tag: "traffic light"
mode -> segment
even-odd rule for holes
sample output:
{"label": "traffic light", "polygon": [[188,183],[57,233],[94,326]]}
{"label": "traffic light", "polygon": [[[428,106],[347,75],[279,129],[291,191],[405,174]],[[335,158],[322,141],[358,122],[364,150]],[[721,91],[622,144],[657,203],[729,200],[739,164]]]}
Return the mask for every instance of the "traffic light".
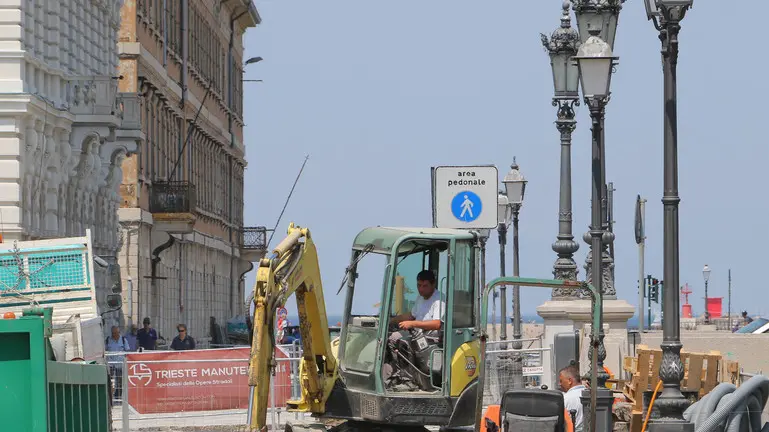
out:
{"label": "traffic light", "polygon": [[659,303],[659,294],[660,286],[661,282],[657,279],[655,278],[651,278],[649,290],[649,295],[650,301],[652,301],[656,303]]}

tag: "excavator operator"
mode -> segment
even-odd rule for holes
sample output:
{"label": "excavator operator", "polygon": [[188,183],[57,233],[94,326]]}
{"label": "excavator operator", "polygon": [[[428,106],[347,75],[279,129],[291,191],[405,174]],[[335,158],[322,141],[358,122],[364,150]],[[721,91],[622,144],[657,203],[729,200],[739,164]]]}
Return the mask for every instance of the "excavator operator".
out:
{"label": "excavator operator", "polygon": [[434,273],[429,270],[423,270],[417,274],[417,289],[420,295],[416,300],[415,304],[410,312],[392,317],[390,321],[393,324],[398,324],[398,328],[405,330],[409,330],[413,328],[422,329],[427,337],[437,337],[441,326],[441,322],[445,305],[440,293],[436,288],[436,281]]}
{"label": "excavator operator", "polygon": [[415,390],[419,388],[426,390],[430,389],[429,379],[427,359],[432,347],[440,344],[443,315],[445,303],[441,297],[440,291],[436,289],[436,279],[434,273],[429,270],[421,270],[417,276],[417,289],[419,294],[411,311],[406,313],[395,316],[390,319],[390,329],[391,333],[388,339],[388,355],[383,372],[386,387],[396,390]]}

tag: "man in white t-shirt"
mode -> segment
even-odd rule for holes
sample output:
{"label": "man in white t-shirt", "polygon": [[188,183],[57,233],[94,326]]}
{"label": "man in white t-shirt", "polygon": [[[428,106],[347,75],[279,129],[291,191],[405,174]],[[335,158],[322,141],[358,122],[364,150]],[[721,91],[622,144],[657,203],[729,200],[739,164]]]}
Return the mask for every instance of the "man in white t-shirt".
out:
{"label": "man in white t-shirt", "polygon": [[582,432],[583,428],[583,406],[580,398],[583,392],[586,388],[582,385],[578,368],[574,365],[570,365],[560,370],[559,375],[559,382],[561,390],[564,392],[564,403],[566,415],[570,415],[570,410],[576,410],[574,425],[574,432]]}
{"label": "man in white t-shirt", "polygon": [[[417,274],[417,289],[420,295],[417,299],[411,311],[391,318],[389,323],[398,325],[399,330],[392,332],[388,338],[388,345],[395,346],[401,338],[405,336],[409,329],[418,328],[423,330],[428,344],[436,343],[439,338],[442,320],[444,315],[445,303],[441,297],[440,291],[436,289],[435,274],[429,270],[423,270]],[[386,383],[396,369],[399,362],[394,359],[393,363],[386,363],[383,372],[383,377]]]}
{"label": "man in white t-shirt", "polygon": [[436,282],[434,273],[429,270],[423,270],[417,274],[417,289],[420,295],[417,299],[414,306],[410,312],[396,316],[391,319],[391,323],[397,323],[399,328],[405,330],[416,328],[422,329],[429,336],[437,334],[441,327],[441,322],[444,315],[445,303],[441,297],[441,293],[436,288]]}

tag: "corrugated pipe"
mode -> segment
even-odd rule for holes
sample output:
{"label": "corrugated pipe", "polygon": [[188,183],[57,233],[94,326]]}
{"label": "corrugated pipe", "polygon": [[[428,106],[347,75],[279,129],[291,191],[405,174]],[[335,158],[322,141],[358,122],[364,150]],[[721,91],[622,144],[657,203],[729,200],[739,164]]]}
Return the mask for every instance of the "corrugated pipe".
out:
{"label": "corrugated pipe", "polygon": [[716,431],[739,432],[747,431],[754,432],[769,430],[769,423],[762,425],[761,420],[762,410],[769,398],[769,378],[762,375],[756,375],[737,388],[732,383],[722,383],[717,386],[708,394],[685,411],[684,418],[694,424],[695,432],[712,432]]}

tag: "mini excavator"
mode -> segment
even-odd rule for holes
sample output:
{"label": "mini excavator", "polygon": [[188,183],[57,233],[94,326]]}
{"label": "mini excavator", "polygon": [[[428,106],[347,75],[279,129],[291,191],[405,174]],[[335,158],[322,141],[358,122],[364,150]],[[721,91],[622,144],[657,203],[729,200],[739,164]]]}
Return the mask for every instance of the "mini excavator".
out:
{"label": "mini excavator", "polygon": [[[448,430],[480,425],[486,332],[486,301],[488,291],[479,286],[480,232],[434,228],[369,227],[361,231],[353,241],[351,263],[346,269],[338,294],[346,288],[341,336],[330,339],[317,251],[309,230],[292,224],[288,227],[288,234],[258,266],[253,298],[252,343],[249,369],[250,401],[248,409],[248,429],[265,432],[271,376],[276,364],[274,353],[276,312],[293,295],[296,300],[302,349],[299,371],[300,396],[287,402],[288,411],[312,413],[313,422],[289,422],[284,429],[288,432],[325,431],[425,431],[428,425]],[[418,297],[417,274],[426,270],[431,271],[442,302],[440,330],[428,332],[417,328],[403,330],[391,319],[411,312]],[[562,287],[565,282],[528,279],[515,279],[520,285]]]}

